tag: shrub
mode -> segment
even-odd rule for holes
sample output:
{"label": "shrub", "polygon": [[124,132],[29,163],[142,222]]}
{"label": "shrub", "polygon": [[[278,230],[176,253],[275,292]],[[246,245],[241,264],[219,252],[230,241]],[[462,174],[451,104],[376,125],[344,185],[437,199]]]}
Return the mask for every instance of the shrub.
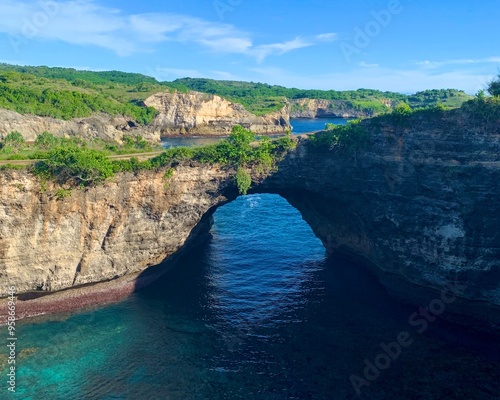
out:
{"label": "shrub", "polygon": [[489,84],[487,89],[489,94],[496,97],[496,96],[500,96],[500,74],[499,74],[496,79],[492,80]]}
{"label": "shrub", "polygon": [[22,135],[17,131],[12,131],[12,132],[5,136],[5,137],[3,141],[2,148],[10,148],[14,150],[14,152],[15,152],[26,143]]}
{"label": "shrub", "polygon": [[72,190],[70,189],[65,189],[59,188],[55,193],[56,198],[59,200],[63,200],[68,197],[71,196]]}
{"label": "shrub", "polygon": [[34,165],[34,173],[45,178],[52,178],[62,183],[69,182],[79,185],[87,186],[97,184],[114,175],[113,163],[103,153],[96,150],[80,148],[59,148],[50,152],[46,160],[41,161]]}
{"label": "shrub", "polygon": [[247,194],[248,190],[251,186],[252,181],[250,176],[247,171],[245,171],[242,167],[238,167],[235,177],[235,178],[239,193],[243,195]]}
{"label": "shrub", "polygon": [[57,146],[61,143],[61,139],[60,139],[56,137],[52,134],[46,131],[45,131],[38,135],[35,141],[35,146],[39,148],[40,149],[49,149],[53,148]]}
{"label": "shrub", "polygon": [[338,149],[348,153],[353,153],[368,144],[368,135],[360,120],[354,120],[345,125],[339,125],[329,124],[329,130],[327,131],[320,132],[311,137],[309,141],[310,145],[321,150],[329,150]]}

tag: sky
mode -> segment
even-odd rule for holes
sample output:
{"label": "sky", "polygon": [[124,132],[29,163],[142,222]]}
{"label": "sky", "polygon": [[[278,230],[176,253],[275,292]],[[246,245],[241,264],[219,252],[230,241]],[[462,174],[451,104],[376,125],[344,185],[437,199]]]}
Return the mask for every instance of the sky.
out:
{"label": "sky", "polygon": [[343,0],[161,0],[107,0],[0,0],[0,62],[24,65],[46,65],[92,70],[116,70],[146,74],[165,82],[185,77],[251,81],[307,89],[326,89],[345,90],[365,88],[411,93],[424,89],[457,88],[473,94],[482,89],[500,70],[500,32],[497,28],[500,15],[500,2],[496,0]]}

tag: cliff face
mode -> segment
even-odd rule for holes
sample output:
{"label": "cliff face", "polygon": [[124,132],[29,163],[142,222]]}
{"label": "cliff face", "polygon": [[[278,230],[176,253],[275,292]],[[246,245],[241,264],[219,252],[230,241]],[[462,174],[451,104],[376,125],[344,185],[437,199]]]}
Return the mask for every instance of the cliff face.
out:
{"label": "cliff face", "polygon": [[[423,117],[416,117],[409,128],[368,120],[363,124],[370,135],[366,149],[354,151],[312,148],[306,139],[299,139],[299,146],[281,162],[277,172],[264,174],[253,170],[254,191],[280,194],[299,210],[330,252],[340,251],[365,261],[393,293],[411,302],[426,305],[448,284],[459,284],[465,288],[460,300],[446,307],[460,314],[476,316],[500,324],[500,240],[499,225],[500,125],[498,121],[482,122],[458,110],[430,121]],[[202,217],[211,214],[217,206],[236,197],[234,171],[204,165],[186,164],[178,166],[167,186],[162,173],[121,174],[103,186],[73,192],[69,198],[57,201],[54,187],[50,185],[42,194],[38,180],[24,172],[2,172],[0,178],[0,280],[17,286],[19,292],[34,290],[56,290],[84,283],[102,281],[141,271],[167,257],[180,248]],[[6,284],[0,294],[6,296]]]}
{"label": "cliff face", "polygon": [[123,117],[114,117],[104,114],[97,115],[85,118],[77,118],[67,121],[46,117],[42,117],[31,115],[22,115],[11,110],[0,109],[0,140],[12,131],[16,131],[20,132],[26,141],[34,141],[38,135],[45,131],[49,132],[58,137],[63,137],[68,138],[73,136],[88,139],[97,138],[114,141],[120,143],[124,135],[140,135],[146,139],[152,141],[158,141],[161,139],[153,133],[137,127],[135,123]]}
{"label": "cliff face", "polygon": [[176,134],[211,134],[228,135],[235,124],[240,125],[256,133],[281,133],[290,128],[288,107],[284,107],[281,111],[263,116],[257,116],[249,112],[240,104],[231,102],[218,96],[195,92],[191,92],[186,94],[177,92],[173,93],[165,92],[153,95],[145,100],[145,104],[158,110],[159,114],[156,118],[151,127],[155,133],[164,136]]}
{"label": "cliff face", "polygon": [[431,122],[424,118],[415,118],[410,128],[367,122],[365,126],[370,133],[370,142],[366,150],[349,155],[338,150],[321,151],[302,146],[279,167],[278,173],[266,179],[258,190],[280,192],[298,209],[330,252],[341,251],[366,262],[394,294],[406,300],[426,306],[439,295],[438,291],[456,283],[465,288],[463,297],[475,301],[452,304],[448,308],[462,314],[474,315],[500,324],[500,313],[497,307],[493,312],[490,306],[500,306],[500,206],[500,123],[496,120],[485,123],[458,110]]}
{"label": "cliff face", "polygon": [[[295,99],[290,101],[290,118],[354,118],[367,117],[372,116],[364,112],[360,111],[353,108],[348,105],[349,102],[332,100],[312,99]],[[390,101],[386,105],[390,108]]]}
{"label": "cliff face", "polygon": [[[11,171],[1,173],[0,178],[0,281],[16,286],[19,293],[35,290],[52,291],[87,283],[103,281],[142,271],[147,267],[158,263],[179,249],[204,214],[214,205],[226,200],[222,192],[231,182],[229,178],[230,172],[214,167],[177,167],[174,177],[166,181],[161,173],[145,173],[138,176],[123,174],[101,186],[89,189],[73,189],[70,197],[58,201],[54,185],[48,182],[45,187],[39,180],[23,172]],[[1,287],[0,296],[6,296],[6,287]]]}

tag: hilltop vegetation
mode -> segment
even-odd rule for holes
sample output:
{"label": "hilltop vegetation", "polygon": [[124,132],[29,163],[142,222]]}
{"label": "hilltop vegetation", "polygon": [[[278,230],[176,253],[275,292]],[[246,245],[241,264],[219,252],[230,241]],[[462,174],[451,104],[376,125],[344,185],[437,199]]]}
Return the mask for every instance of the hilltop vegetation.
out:
{"label": "hilltop vegetation", "polygon": [[372,115],[387,112],[386,101],[394,103],[406,102],[413,108],[432,107],[440,103],[447,107],[459,107],[464,102],[472,98],[464,92],[452,89],[422,91],[410,96],[399,93],[367,89],[361,89],[348,91],[324,90],[304,90],[260,83],[231,81],[219,81],[208,79],[183,78],[172,82],[175,87],[186,87],[192,90],[219,95],[242,104],[249,110],[255,113],[260,114],[278,110],[284,106],[287,99],[291,100],[300,99],[321,99],[345,102],[347,107]]}
{"label": "hilltop vegetation", "polygon": [[385,113],[389,110],[386,105],[388,101],[394,104],[406,101],[412,108],[432,107],[439,103],[447,107],[458,107],[471,97],[460,91],[450,89],[446,90],[428,90],[409,96],[399,93],[365,89],[359,89],[354,91],[316,90],[304,90],[260,83],[186,78],[168,82],[159,82],[155,78],[140,74],[115,71],[82,71],[70,68],[61,68],[18,66],[0,63],[0,107],[26,114],[32,114],[68,120],[77,117],[86,117],[99,112],[115,115],[124,115],[143,125],[149,124],[157,114],[155,110],[144,106],[143,100],[155,93],[167,90],[185,92],[192,90],[218,95],[243,105],[249,111],[261,115],[280,110],[288,100],[309,98],[331,100],[342,102],[345,107],[371,115]]}
{"label": "hilltop vegetation", "polygon": [[111,115],[124,115],[143,125],[150,123],[157,114],[156,110],[144,106],[141,101],[151,94],[166,89],[161,84],[155,83],[153,78],[143,77],[147,79],[142,82],[142,75],[116,72],[99,72],[79,71],[62,68],[34,67],[18,67],[0,64],[0,107],[18,112],[22,114],[31,114],[68,120],[72,118],[85,117],[101,112]]}

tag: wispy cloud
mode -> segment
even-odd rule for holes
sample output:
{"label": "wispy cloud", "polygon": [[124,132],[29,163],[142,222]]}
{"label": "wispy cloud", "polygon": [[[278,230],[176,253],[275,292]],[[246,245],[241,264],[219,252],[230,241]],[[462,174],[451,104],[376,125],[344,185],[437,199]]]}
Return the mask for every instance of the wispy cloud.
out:
{"label": "wispy cloud", "polygon": [[456,65],[481,64],[491,63],[500,64],[500,57],[486,57],[488,58],[474,59],[458,59],[438,61],[432,61],[426,60],[417,62],[416,65],[429,69],[435,69],[440,68],[445,66]]}
{"label": "wispy cloud", "polygon": [[[324,33],[309,39],[298,38],[278,43],[254,43],[250,33],[242,31],[229,24],[208,21],[186,15],[163,13],[127,14],[119,9],[101,5],[95,0],[40,1],[30,0],[2,0],[0,4],[0,15],[7,16],[0,19],[0,31],[20,40],[44,40],[59,41],[77,45],[91,45],[111,50],[121,56],[128,56],[136,53],[154,51],[160,43],[173,42],[198,45],[213,52],[240,54],[251,56],[260,62],[272,55],[282,55],[288,52],[334,40],[337,36],[333,33]],[[51,12],[47,13],[42,6],[47,3],[52,4]],[[41,22],[40,15],[45,15]]]}
{"label": "wispy cloud", "polygon": [[313,41],[298,37],[292,40],[280,43],[276,43],[272,44],[255,46],[251,51],[256,57],[259,62],[261,62],[268,56],[272,54],[276,54],[281,55],[291,51],[315,45]]}
{"label": "wispy cloud", "polygon": [[316,36],[316,39],[320,41],[330,42],[335,41],[338,39],[338,35],[335,33],[324,33]]}
{"label": "wispy cloud", "polygon": [[365,68],[375,68],[379,67],[379,64],[372,63],[368,63],[363,61],[359,63],[359,66]]}
{"label": "wispy cloud", "polygon": [[154,68],[147,68],[146,73],[147,75],[155,77],[158,81],[168,81],[186,77],[195,78],[208,78],[212,79],[233,80],[244,80],[243,78],[226,71],[217,70],[211,71],[201,71],[194,69],[190,69],[174,68],[158,66]]}
{"label": "wispy cloud", "polygon": [[254,74],[249,78],[255,81],[268,82],[289,87],[291,86],[306,89],[314,88],[318,89],[351,90],[361,88],[369,88],[407,93],[414,93],[421,90],[447,88],[454,88],[464,90],[468,93],[473,94],[484,87],[492,79],[492,75],[482,74],[467,70],[447,71],[436,73],[430,73],[419,68],[399,69],[371,66],[370,73],[366,73],[366,66],[361,66],[345,72],[312,75],[301,75],[279,68],[269,66],[258,68],[249,68],[249,72]]}

